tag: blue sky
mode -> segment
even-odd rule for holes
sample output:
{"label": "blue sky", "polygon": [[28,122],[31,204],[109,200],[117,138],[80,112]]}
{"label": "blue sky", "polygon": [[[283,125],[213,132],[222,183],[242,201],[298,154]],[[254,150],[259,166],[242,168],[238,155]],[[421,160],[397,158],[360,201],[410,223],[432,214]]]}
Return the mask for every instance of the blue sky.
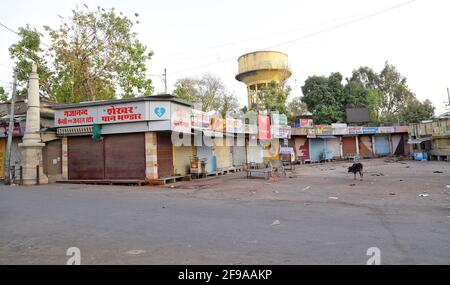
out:
{"label": "blue sky", "polygon": [[[327,75],[338,70],[347,78],[353,69],[366,65],[380,71],[386,60],[395,65],[408,79],[409,86],[419,99],[431,99],[438,115],[445,110],[443,102],[446,98],[446,88],[450,86],[450,40],[449,35],[450,19],[448,15],[450,4],[447,0],[419,0],[395,10],[344,27],[296,41],[288,45],[278,45],[284,42],[296,39],[352,20],[408,0],[353,0],[278,1],[255,0],[237,1],[233,0],[149,1],[128,0],[124,1],[57,1],[49,0],[31,1],[17,0],[1,2],[0,22],[16,30],[27,23],[41,30],[43,25],[56,27],[59,23],[58,15],[68,16],[73,7],[87,3],[92,9],[98,5],[106,8],[113,7],[129,16],[139,12],[141,22],[135,29],[140,39],[156,55],[149,63],[149,76],[162,73],[167,67],[169,92],[178,78],[188,76],[201,76],[205,71],[220,76],[226,85],[239,99],[243,106],[246,101],[246,90],[244,85],[234,79],[237,69],[237,57],[243,53],[269,48],[287,53],[293,74],[288,83],[295,89],[291,97],[302,95],[300,88],[309,75]],[[8,47],[18,40],[18,36],[0,27],[0,85],[10,89],[12,63],[8,54]],[[157,92],[163,91],[164,87],[160,78],[152,76]]]}

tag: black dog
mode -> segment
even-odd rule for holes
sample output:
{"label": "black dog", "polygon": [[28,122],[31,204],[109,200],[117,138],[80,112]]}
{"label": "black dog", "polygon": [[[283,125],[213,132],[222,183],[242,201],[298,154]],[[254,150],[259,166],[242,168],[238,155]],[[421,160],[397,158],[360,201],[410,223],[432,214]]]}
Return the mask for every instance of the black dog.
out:
{"label": "black dog", "polygon": [[363,177],[363,172],[362,174],[363,167],[362,163],[355,163],[350,167],[348,167],[348,173],[354,173],[354,180],[356,180],[356,173],[358,172],[360,174],[360,178],[362,181]]}

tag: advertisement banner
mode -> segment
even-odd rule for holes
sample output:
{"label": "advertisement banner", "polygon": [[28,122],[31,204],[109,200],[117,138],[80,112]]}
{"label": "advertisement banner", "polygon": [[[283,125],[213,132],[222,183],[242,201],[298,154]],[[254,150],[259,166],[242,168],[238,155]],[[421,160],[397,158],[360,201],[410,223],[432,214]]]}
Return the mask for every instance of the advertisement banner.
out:
{"label": "advertisement banner", "polygon": [[287,125],[287,116],[283,114],[272,114],[272,120],[271,122],[272,126],[275,125]]}
{"label": "advertisement banner", "polygon": [[316,138],[315,129],[314,129],[310,128],[312,129],[307,129],[307,138]]}
{"label": "advertisement banner", "polygon": [[211,116],[206,113],[202,111],[194,109],[191,110],[192,114],[192,128],[196,129],[200,129],[204,130],[206,129],[210,129],[211,125]]}
{"label": "advertisement banner", "polygon": [[272,126],[271,131],[273,139],[274,138],[279,138],[286,139],[291,137],[291,127],[289,126],[281,126],[275,125],[277,126]]}
{"label": "advertisement banner", "polygon": [[215,115],[217,116],[212,116],[211,121],[211,129],[216,132],[223,132],[224,127],[223,124],[223,119],[219,116]]}
{"label": "advertisement banner", "polygon": [[318,136],[325,135],[331,135],[333,134],[333,130],[331,126],[329,125],[318,125],[314,126],[315,131],[315,135],[320,135]]}
{"label": "advertisement banner", "polygon": [[269,116],[263,115],[258,115],[258,137],[259,139],[268,140],[271,138],[270,129],[270,120]]}
{"label": "advertisement banner", "polygon": [[312,128],[313,126],[313,120],[311,119],[299,119],[299,127],[308,128]]}

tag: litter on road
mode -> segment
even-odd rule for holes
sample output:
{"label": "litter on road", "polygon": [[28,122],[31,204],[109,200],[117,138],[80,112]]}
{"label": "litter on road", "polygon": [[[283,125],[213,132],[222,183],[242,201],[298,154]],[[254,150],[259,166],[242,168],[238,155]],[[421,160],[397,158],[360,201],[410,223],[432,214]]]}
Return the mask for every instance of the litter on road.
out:
{"label": "litter on road", "polygon": [[419,197],[428,197],[429,195],[430,194],[422,193],[424,194],[419,194]]}
{"label": "litter on road", "polygon": [[281,224],[279,220],[275,220],[271,225],[272,226],[276,225],[280,225]]}

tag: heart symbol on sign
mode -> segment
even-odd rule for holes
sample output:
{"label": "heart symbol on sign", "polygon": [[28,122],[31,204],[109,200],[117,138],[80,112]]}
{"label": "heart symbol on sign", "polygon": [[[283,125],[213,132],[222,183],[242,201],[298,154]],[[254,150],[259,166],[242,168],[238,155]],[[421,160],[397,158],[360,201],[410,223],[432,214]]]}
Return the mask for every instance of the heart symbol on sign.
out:
{"label": "heart symbol on sign", "polygon": [[166,110],[164,107],[156,107],[154,110],[155,114],[160,118],[165,114]]}

